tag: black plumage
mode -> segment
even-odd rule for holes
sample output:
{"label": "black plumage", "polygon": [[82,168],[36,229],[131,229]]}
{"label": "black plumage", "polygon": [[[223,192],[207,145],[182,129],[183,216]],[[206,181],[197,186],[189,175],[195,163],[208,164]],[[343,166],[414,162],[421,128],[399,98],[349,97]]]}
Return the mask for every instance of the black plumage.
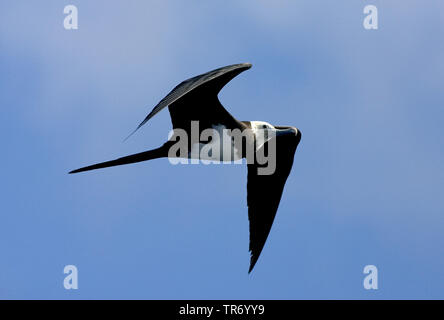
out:
{"label": "black plumage", "polygon": [[[299,130],[293,127],[272,126],[264,122],[246,121],[238,121],[223,107],[218,98],[218,93],[229,81],[242,72],[250,68],[252,64],[244,63],[227,66],[211,71],[184,81],[177,86],[164,98],[153,109],[139,125],[133,133],[164,108],[168,106],[171,118],[173,129],[182,129],[190,134],[192,121],[199,121],[199,135],[203,130],[220,126],[224,128],[252,132],[249,136],[250,140],[246,139],[244,143],[255,144],[259,138],[255,132],[263,126],[274,132],[272,139],[276,146],[276,169],[272,174],[266,175],[259,174],[258,169],[262,166],[257,162],[248,162],[247,200],[250,229],[250,240],[249,249],[251,253],[251,259],[249,273],[253,269],[262,251],[274,220],[282,195],[285,184],[292,167],[295,152],[301,138],[301,134]],[[155,149],[74,170],[68,173],[74,173],[138,162],[169,156],[168,151],[175,142],[171,139],[160,147]],[[260,152],[269,145],[272,140],[268,140],[255,151]],[[190,141],[189,148],[190,153],[194,142]],[[247,156],[243,152],[242,157]],[[193,156],[189,153],[189,157]]]}

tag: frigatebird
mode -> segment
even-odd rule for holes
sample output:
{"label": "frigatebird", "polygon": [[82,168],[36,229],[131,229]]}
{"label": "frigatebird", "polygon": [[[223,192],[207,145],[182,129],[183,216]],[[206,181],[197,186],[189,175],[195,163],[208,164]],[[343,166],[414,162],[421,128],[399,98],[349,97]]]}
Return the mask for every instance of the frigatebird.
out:
{"label": "frigatebird", "polygon": [[[191,136],[192,123],[197,121],[199,125],[199,133],[206,129],[238,129],[242,132],[247,132],[241,146],[240,158],[246,158],[245,145],[255,144],[255,152],[264,151],[272,140],[275,144],[274,157],[276,164],[275,169],[272,174],[260,174],[258,169],[264,165],[256,160],[247,162],[248,173],[247,178],[247,198],[250,238],[249,249],[251,255],[249,273],[254,267],[266,242],[278,208],[286,181],[292,168],[295,152],[301,138],[301,133],[297,128],[289,126],[274,126],[266,122],[258,121],[238,121],[223,107],[218,98],[219,91],[237,75],[251,67],[250,63],[243,63],[222,67],[197,76],[184,81],[178,85],[164,98],[153,109],[131,134],[135,132],[160,111],[168,106],[173,128],[173,130],[182,129]],[[174,134],[168,141],[158,148],[109,161],[88,166],[68,172],[74,173],[150,160],[165,157],[177,157],[168,153],[175,141]],[[187,157],[194,158],[193,150],[198,142],[200,147],[206,143],[191,141],[187,146],[188,150]],[[264,138],[258,134],[260,129],[264,129],[272,133],[271,138]]]}

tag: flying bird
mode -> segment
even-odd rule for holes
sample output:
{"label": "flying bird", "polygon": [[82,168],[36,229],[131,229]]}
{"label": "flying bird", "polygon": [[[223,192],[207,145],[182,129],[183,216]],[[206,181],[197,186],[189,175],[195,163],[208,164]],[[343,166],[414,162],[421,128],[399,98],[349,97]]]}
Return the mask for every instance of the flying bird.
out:
{"label": "flying bird", "polygon": [[[224,130],[233,130],[237,129],[245,135],[240,145],[232,140],[231,145],[235,150],[234,156],[230,160],[247,158],[247,148],[253,146],[255,154],[274,151],[273,156],[275,160],[275,170],[270,174],[261,174],[259,169],[264,167],[264,163],[257,160],[247,162],[248,173],[247,178],[247,198],[250,238],[249,244],[250,262],[249,273],[253,270],[267,239],[278,208],[286,181],[293,165],[294,155],[301,138],[301,133],[297,128],[290,126],[274,126],[264,121],[240,121],[236,119],[223,107],[218,98],[219,91],[231,80],[239,74],[252,66],[248,63],[241,63],[219,68],[186,80],[175,87],[166,97],[161,100],[131,134],[135,132],[168,105],[173,130],[180,129],[192,137],[193,122],[199,122],[199,134],[208,128],[221,133]],[[158,148],[73,170],[69,174],[167,157],[180,157],[168,151],[177,141],[177,137],[173,134],[169,140]],[[216,138],[205,143],[188,139],[186,158],[193,159],[202,155],[194,150],[201,151],[204,146],[216,142]],[[275,149],[270,147],[271,143],[275,143]],[[266,130],[267,134],[263,135],[261,130]],[[222,160],[223,155],[217,155]]]}

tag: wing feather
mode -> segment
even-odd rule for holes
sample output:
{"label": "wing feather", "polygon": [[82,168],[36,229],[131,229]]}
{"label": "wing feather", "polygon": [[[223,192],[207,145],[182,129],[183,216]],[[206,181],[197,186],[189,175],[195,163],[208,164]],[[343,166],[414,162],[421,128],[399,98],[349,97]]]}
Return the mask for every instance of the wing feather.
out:
{"label": "wing feather", "polygon": [[248,168],[247,195],[248,213],[250,227],[250,241],[249,248],[251,255],[249,273],[252,271],[262,251],[272,226],[281,198],[286,181],[290,173],[293,163],[295,151],[300,139],[300,131],[297,136],[286,136],[276,137],[276,171],[271,175],[258,175],[258,165],[249,163]]}
{"label": "wing feather", "polygon": [[206,86],[207,90],[208,88],[215,89],[212,93],[216,95],[216,99],[218,93],[223,87],[227,83],[238,74],[252,67],[250,63],[243,63],[241,64],[235,64],[216,69],[189,79],[182,82],[178,85],[153,108],[153,109],[137,127],[126,139],[127,139],[148,121],[165,107],[174,103],[189,93],[205,84],[211,84],[210,86]]}

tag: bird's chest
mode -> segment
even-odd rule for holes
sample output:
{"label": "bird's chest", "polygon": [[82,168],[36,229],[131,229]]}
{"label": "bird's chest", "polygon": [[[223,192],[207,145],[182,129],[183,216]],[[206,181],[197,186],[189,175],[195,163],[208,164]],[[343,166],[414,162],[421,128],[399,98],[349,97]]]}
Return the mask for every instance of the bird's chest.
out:
{"label": "bird's chest", "polygon": [[201,131],[198,141],[192,141],[189,154],[189,158],[213,162],[227,162],[236,161],[240,162],[243,157],[242,146],[242,139],[249,139],[249,137],[242,136],[243,133],[238,129],[232,130],[228,129],[223,125],[213,125],[209,128]]}

